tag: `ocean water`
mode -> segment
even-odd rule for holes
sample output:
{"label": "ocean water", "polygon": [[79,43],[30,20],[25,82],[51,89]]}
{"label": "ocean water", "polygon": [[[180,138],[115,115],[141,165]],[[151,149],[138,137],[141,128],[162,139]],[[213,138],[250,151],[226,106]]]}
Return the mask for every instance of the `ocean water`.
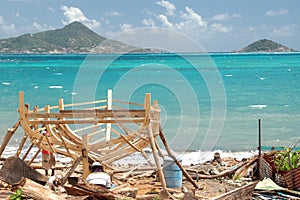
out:
{"label": "ocean water", "polygon": [[[0,141],[2,142],[8,128],[12,127],[18,119],[18,91],[25,91],[25,102],[32,106],[58,105],[58,98],[64,98],[64,102],[69,103],[105,99],[108,89],[113,89],[113,99],[143,103],[145,93],[151,93],[152,100],[158,100],[161,110],[161,120],[164,132],[172,148],[178,151],[211,151],[220,149],[226,151],[247,151],[256,150],[258,145],[258,119],[261,119],[262,129],[262,145],[266,150],[273,146],[285,146],[295,144],[300,137],[300,53],[239,54],[223,53],[214,53],[204,54],[189,53],[185,54],[136,54],[114,55],[20,55],[10,54],[0,55]],[[19,128],[9,145],[15,148],[23,137],[23,129]]]}

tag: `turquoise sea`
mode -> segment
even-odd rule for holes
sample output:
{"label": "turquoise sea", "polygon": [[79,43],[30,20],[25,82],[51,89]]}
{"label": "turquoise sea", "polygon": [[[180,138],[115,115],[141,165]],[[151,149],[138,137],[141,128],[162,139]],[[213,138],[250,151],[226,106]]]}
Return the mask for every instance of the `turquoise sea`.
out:
{"label": "turquoise sea", "polygon": [[[25,91],[25,102],[32,106],[56,105],[59,98],[64,98],[65,103],[88,101],[106,98],[107,90],[113,89],[113,98],[126,101],[143,102],[145,93],[151,93],[152,100],[156,99],[161,107],[163,129],[173,149],[190,151],[199,150],[213,150],[217,149],[239,151],[255,150],[258,145],[258,118],[262,123],[262,145],[266,149],[272,146],[283,146],[295,144],[300,138],[300,53],[233,54],[229,53],[218,53],[200,54],[194,53],[176,54],[167,53],[163,54],[88,55],[78,54],[56,55],[4,54],[0,56],[0,140],[2,142],[7,130],[18,120],[18,91]],[[22,130],[20,128],[9,145],[17,145],[22,138]]]}

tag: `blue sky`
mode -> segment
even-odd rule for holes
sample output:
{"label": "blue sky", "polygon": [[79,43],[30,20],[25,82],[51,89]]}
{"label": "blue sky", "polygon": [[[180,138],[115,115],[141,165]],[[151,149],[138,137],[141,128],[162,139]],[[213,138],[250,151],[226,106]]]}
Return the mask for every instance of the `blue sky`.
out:
{"label": "blue sky", "polygon": [[34,33],[47,30],[60,28],[73,21],[80,21],[94,31],[100,35],[109,38],[128,30],[137,29],[148,27],[157,27],[179,32],[191,38],[201,45],[208,51],[230,51],[239,49],[257,40],[265,38],[269,39],[300,51],[300,0],[185,0],[168,1],[166,0],[113,0],[109,1],[97,0],[0,0],[1,4],[0,9],[0,39],[17,36],[27,33]]}

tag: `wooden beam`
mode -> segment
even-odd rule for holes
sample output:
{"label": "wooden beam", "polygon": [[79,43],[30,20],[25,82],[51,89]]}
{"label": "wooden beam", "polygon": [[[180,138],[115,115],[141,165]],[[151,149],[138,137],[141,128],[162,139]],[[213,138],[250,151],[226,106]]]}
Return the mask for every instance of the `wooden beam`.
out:
{"label": "wooden beam", "polygon": [[87,134],[84,134],[82,137],[82,157],[83,173],[83,179],[87,179],[86,178],[90,172],[89,171],[89,167],[88,156],[89,150]]}
{"label": "wooden beam", "polygon": [[[112,110],[112,90],[108,90],[107,97],[107,110]],[[108,141],[110,140],[111,136],[111,123],[107,123],[106,127],[106,131],[105,140]],[[110,119],[112,118],[107,118]]]}
{"label": "wooden beam", "polygon": [[115,124],[120,123],[140,123],[145,121],[145,119],[122,119],[102,120],[89,119],[86,119],[82,120],[45,120],[29,121],[27,122],[31,125],[42,124],[56,124],[54,125],[61,124],[89,124],[106,123],[111,123]]}
{"label": "wooden beam", "polygon": [[58,113],[40,113],[30,112],[25,116],[28,118],[96,118],[103,119],[108,117],[113,118],[141,118],[145,117],[145,110],[60,110],[60,112]]}
{"label": "wooden beam", "polygon": [[1,157],[3,152],[9,141],[13,135],[16,131],[20,124],[20,120],[18,120],[13,127],[8,129],[7,133],[1,145],[0,150],[0,157]]}

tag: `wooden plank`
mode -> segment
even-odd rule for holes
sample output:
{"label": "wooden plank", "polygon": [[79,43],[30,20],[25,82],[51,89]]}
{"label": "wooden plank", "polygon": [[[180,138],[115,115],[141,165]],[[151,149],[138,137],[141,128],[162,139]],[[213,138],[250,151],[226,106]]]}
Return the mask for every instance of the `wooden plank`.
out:
{"label": "wooden plank", "polygon": [[0,150],[0,158],[2,154],[9,141],[18,128],[21,122],[19,121],[21,120],[18,120],[13,127],[8,129],[7,133],[1,145]]}
{"label": "wooden plank", "polygon": [[60,110],[60,112],[58,113],[41,113],[31,112],[26,114],[26,117],[31,118],[87,118],[91,117],[96,118],[103,118],[108,117],[117,118],[132,117],[136,117],[136,118],[145,116],[145,110]]}
{"label": "wooden plank", "polygon": [[[112,90],[108,90],[107,99],[107,110],[112,110]],[[105,140],[108,141],[111,139],[111,123],[107,123],[106,128]],[[110,119],[112,118],[107,118]]]}
{"label": "wooden plank", "polygon": [[46,188],[42,185],[35,182],[29,179],[26,178],[22,180],[20,184],[21,185],[20,189],[21,189],[23,195],[30,199],[34,199],[39,200],[39,199],[48,200],[54,200],[52,199],[61,200],[65,200],[65,197],[59,194],[58,194],[51,190]]}
{"label": "wooden plank", "polygon": [[87,179],[86,178],[90,172],[89,171],[89,167],[88,158],[89,148],[87,134],[84,134],[82,137],[82,157],[83,173],[83,179]]}
{"label": "wooden plank", "polygon": [[235,200],[242,199],[251,199],[254,189],[257,184],[257,182],[254,182],[249,184],[233,190],[223,194],[217,197],[212,198],[212,200],[232,200],[237,199]]}
{"label": "wooden plank", "polygon": [[41,124],[89,124],[106,123],[111,123],[115,124],[120,123],[140,123],[146,121],[143,119],[114,119],[108,120],[102,119],[98,120],[92,119],[87,119],[85,120],[44,120],[28,121],[28,124],[32,125]]}
{"label": "wooden plank", "polygon": [[29,166],[27,163],[16,156],[13,156],[6,159],[0,171],[0,180],[1,180],[11,185],[17,184],[21,179],[23,177],[25,177],[33,180],[39,182],[43,182],[44,184],[47,180],[47,178]]}

